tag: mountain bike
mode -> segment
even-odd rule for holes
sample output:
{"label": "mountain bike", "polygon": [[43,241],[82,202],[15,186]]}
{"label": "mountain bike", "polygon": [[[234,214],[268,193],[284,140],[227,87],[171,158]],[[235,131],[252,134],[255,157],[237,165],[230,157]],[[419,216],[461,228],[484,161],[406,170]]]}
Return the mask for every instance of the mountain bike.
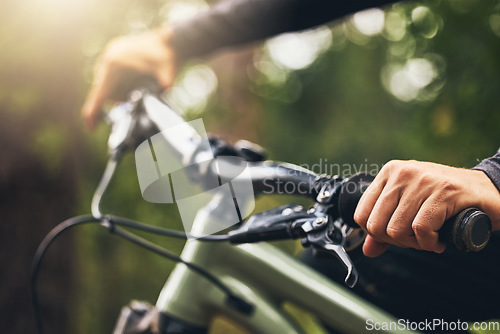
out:
{"label": "mountain bike", "polygon": [[[366,234],[354,221],[353,216],[357,203],[374,176],[361,173],[347,178],[318,174],[290,163],[267,161],[260,147],[245,141],[230,145],[216,138],[209,138],[200,122],[187,122],[157,95],[154,88],[146,86],[131,92],[129,101],[113,107],[105,117],[112,127],[108,142],[110,159],[92,200],[91,215],[71,218],[57,226],[42,242],[35,256],[33,267],[33,299],[39,332],[43,331],[36,292],[36,280],[40,262],[45,250],[55,237],[70,227],[91,222],[98,223],[111,232],[177,262],[160,293],[155,306],[137,302],[123,308],[113,333],[207,333],[214,318],[220,316],[230,319],[252,333],[299,333],[304,332],[281,307],[286,301],[310,312],[333,331],[340,333],[364,333],[367,323],[397,323],[395,318],[351,292],[348,288],[356,285],[358,274],[348,253],[362,244]],[[184,213],[186,232],[173,231],[101,213],[100,204],[122,154],[135,149],[137,169],[143,197],[149,201],[161,203],[177,203]],[[487,215],[471,207],[446,222],[439,237],[465,251],[479,251],[487,244],[491,231],[491,223]],[[300,238],[303,246],[338,259],[345,268],[345,286],[334,282],[268,242]],[[254,196],[282,194],[284,188],[287,194],[309,198],[313,204],[308,208],[293,203],[252,215]],[[188,240],[179,257],[133,234],[134,229]],[[412,333],[411,329],[397,327],[380,330],[384,333]],[[187,204],[194,198],[198,200],[192,209]],[[207,196],[205,200],[197,199],[199,195]],[[202,190],[189,189],[193,185]]]}

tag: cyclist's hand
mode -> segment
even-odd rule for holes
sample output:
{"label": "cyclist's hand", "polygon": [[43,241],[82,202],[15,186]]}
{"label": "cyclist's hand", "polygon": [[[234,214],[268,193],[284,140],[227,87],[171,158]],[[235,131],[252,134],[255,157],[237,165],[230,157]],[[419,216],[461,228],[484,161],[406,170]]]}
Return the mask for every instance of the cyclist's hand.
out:
{"label": "cyclist's hand", "polygon": [[438,241],[438,232],[445,221],[467,207],[478,207],[491,217],[494,229],[498,229],[499,221],[500,194],[489,178],[482,171],[462,169],[432,163],[412,161],[392,161],[385,165],[363,195],[357,207],[354,218],[357,223],[369,233],[363,247],[364,254],[368,256],[377,256],[381,254],[392,244],[399,246],[437,252],[443,252],[445,248],[444,244]]}
{"label": "cyclist's hand", "polygon": [[82,110],[82,115],[88,128],[93,129],[96,125],[102,105],[106,100],[119,101],[124,101],[126,92],[120,90],[121,86],[131,78],[146,75],[153,76],[164,90],[173,84],[177,70],[177,62],[174,50],[169,45],[169,41],[172,35],[170,29],[163,27],[143,33],[115,39],[109,43],[96,64],[92,86],[88,94]]}

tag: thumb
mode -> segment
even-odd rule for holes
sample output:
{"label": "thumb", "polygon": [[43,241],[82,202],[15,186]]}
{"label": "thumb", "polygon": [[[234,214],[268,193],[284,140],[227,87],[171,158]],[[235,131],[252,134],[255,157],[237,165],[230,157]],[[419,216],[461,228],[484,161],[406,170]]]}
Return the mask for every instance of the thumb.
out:
{"label": "thumb", "polygon": [[102,87],[97,86],[93,86],[89,92],[86,99],[81,111],[86,127],[90,130],[94,130],[97,124],[97,120],[99,115],[101,106],[104,101],[104,96],[101,91],[102,91]]}
{"label": "thumb", "polygon": [[102,105],[107,99],[114,80],[111,79],[111,76],[106,68],[102,68],[102,67],[98,67],[91,87],[85,101],[81,111],[83,117],[87,128],[90,130],[94,130],[97,124],[98,119],[100,115]]}
{"label": "thumb", "polygon": [[363,245],[363,252],[366,256],[371,257],[376,257],[382,254],[388,249],[389,245],[388,243],[378,241],[369,235],[368,235],[365,240],[364,244]]}

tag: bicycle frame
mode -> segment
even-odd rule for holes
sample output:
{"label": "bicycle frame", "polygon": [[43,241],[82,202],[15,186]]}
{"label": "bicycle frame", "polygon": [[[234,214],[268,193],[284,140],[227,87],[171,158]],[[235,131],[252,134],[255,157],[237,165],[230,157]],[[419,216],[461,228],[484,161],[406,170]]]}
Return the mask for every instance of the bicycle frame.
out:
{"label": "bicycle frame", "polygon": [[[301,333],[300,329],[281,308],[283,302],[288,301],[311,312],[328,325],[344,333],[365,333],[367,321],[383,323],[396,322],[394,318],[357,296],[346,288],[332,281],[291,256],[267,243],[245,244],[236,246],[226,243],[207,243],[193,239],[189,239],[180,256],[185,260],[203,266],[220,279],[236,293],[255,305],[255,313],[249,316],[238,312],[227,306],[224,300],[224,294],[216,287],[182,264],[176,266],[161,292],[156,305],[162,312],[199,327],[208,328],[214,316],[221,315],[234,320],[252,332],[259,333]],[[199,211],[195,220],[195,228],[203,228],[214,219],[207,208]],[[396,330],[385,333],[401,333]]]}

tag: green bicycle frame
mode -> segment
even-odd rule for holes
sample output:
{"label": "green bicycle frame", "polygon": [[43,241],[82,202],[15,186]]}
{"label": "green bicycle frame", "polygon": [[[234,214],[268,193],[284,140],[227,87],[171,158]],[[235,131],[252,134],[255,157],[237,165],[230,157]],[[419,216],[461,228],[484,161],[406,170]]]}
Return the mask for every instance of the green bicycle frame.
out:
{"label": "green bicycle frame", "polygon": [[[366,333],[367,320],[373,323],[397,323],[395,319],[342,286],[332,281],[291,256],[267,243],[232,245],[228,243],[212,243],[189,239],[186,244],[181,256],[185,260],[202,266],[220,279],[237,294],[255,305],[255,312],[251,315],[245,315],[229,307],[225,302],[225,294],[218,288],[182,264],[177,265],[162,290],[156,305],[162,311],[188,323],[201,327],[208,328],[215,316],[221,315],[234,320],[253,333],[300,333],[301,331],[280,306],[288,301],[313,313],[326,324],[344,333]],[[203,229],[213,218],[206,208],[198,212],[194,224],[198,228]],[[382,333],[408,333],[409,331],[396,330],[378,331]]]}

